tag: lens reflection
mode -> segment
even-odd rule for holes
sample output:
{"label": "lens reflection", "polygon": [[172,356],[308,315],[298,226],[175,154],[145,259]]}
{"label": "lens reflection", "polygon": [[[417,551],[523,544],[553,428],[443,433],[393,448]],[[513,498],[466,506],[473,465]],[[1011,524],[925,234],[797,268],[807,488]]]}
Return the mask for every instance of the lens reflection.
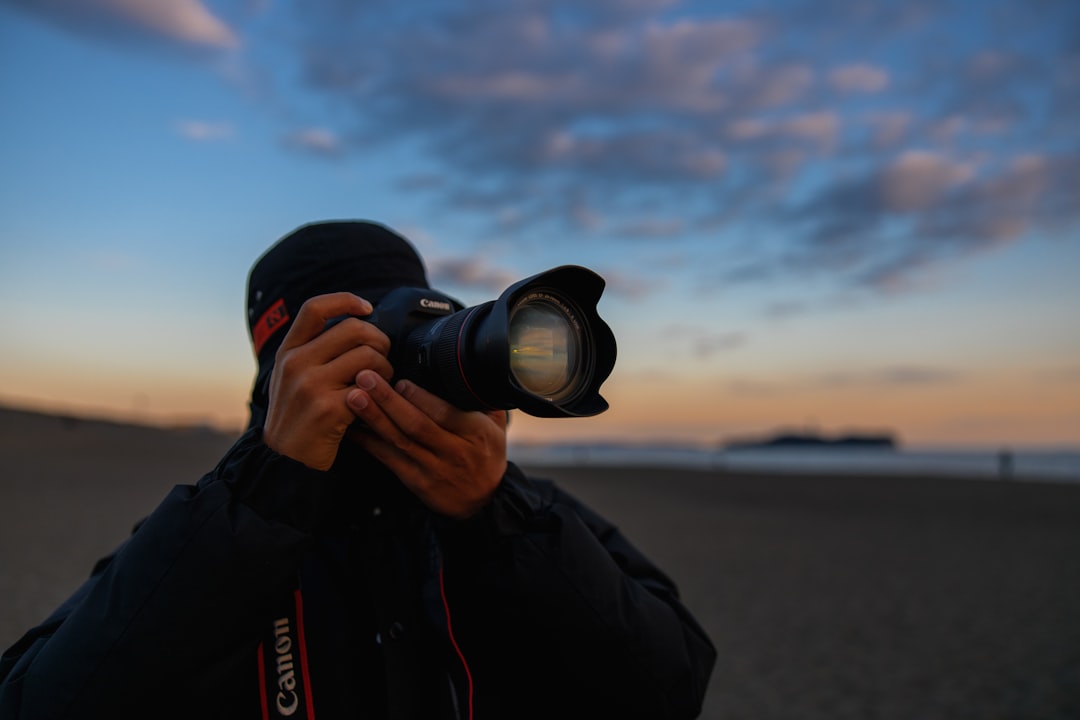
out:
{"label": "lens reflection", "polygon": [[510,364],[511,371],[524,389],[545,398],[555,399],[571,390],[576,383],[575,373],[580,353],[579,338],[564,313],[556,307],[545,302],[525,302],[516,309],[511,319],[509,328]]}

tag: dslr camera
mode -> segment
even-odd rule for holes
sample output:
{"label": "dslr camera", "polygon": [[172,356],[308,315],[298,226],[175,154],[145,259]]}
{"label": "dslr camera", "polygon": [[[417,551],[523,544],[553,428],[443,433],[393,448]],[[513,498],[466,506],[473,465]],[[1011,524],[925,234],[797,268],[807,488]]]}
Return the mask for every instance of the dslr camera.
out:
{"label": "dslr camera", "polygon": [[559,266],[510,285],[498,299],[467,308],[446,294],[431,289],[407,287],[393,289],[374,302],[374,313],[362,319],[379,327],[392,340],[389,358],[398,379],[408,379],[464,410],[518,409],[536,417],[577,417],[598,415],[609,407],[598,391],[614,366],[617,348],[612,331],[596,311],[606,281],[587,267]]}

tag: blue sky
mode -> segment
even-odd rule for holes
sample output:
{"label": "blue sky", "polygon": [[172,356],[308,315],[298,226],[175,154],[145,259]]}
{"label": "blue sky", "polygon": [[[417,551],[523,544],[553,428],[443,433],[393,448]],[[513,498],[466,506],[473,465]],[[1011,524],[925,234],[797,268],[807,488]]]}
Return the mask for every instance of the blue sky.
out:
{"label": "blue sky", "polygon": [[620,361],[605,390],[613,409],[595,420],[514,422],[517,438],[665,438],[705,442],[785,426],[892,429],[911,444],[1080,445],[1080,5],[1074,2],[677,2],[670,0],[391,2],[230,0],[0,0],[0,330],[0,401],[233,426],[241,424],[253,366],[244,327],[243,287],[249,265],[273,240],[311,219],[362,217],[384,222],[408,236],[424,254],[434,283],[471,303],[490,299],[513,280],[565,262],[589,265],[610,281],[601,309],[620,339]]}

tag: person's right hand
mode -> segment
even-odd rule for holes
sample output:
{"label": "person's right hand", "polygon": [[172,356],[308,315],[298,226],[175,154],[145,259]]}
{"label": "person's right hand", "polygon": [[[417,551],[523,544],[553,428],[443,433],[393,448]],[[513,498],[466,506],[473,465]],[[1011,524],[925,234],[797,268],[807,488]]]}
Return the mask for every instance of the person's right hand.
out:
{"label": "person's right hand", "polygon": [[329,470],[336,458],[342,438],[356,417],[346,404],[346,395],[355,388],[354,380],[361,370],[370,369],[387,379],[392,377],[393,371],[386,357],[390,347],[389,337],[373,325],[355,317],[343,320],[324,332],[327,320],[345,315],[365,316],[373,312],[370,302],[350,293],[342,292],[313,297],[303,304],[276,354],[270,384],[268,413],[263,430],[263,442],[273,450],[317,470]]}

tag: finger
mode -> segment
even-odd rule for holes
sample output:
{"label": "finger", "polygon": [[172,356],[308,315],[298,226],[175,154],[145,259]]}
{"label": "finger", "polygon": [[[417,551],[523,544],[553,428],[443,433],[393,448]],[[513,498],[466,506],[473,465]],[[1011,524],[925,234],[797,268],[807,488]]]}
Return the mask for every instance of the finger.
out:
{"label": "finger", "polygon": [[485,412],[464,411],[431,392],[408,380],[400,380],[396,386],[398,393],[406,400],[421,410],[442,428],[455,435],[463,436],[476,429],[477,425],[481,418],[488,418],[501,428],[505,430],[507,414],[503,409]]}
{"label": "finger", "polygon": [[401,380],[395,385],[398,395],[420,410],[429,418],[441,427],[452,432],[457,424],[462,411],[438,396],[408,380]]}
{"label": "finger", "polygon": [[367,316],[372,312],[373,308],[370,302],[351,293],[340,292],[317,296],[306,301],[302,306],[283,340],[278,352],[282,353],[307,343],[322,333],[328,320],[343,315]]}
{"label": "finger", "polygon": [[430,447],[439,447],[439,438],[447,432],[421,410],[396,392],[384,379],[373,372],[364,370],[357,377],[357,389],[349,393],[347,400],[350,407],[372,430],[406,455],[411,455],[422,451],[428,453]]}
{"label": "finger", "polygon": [[371,370],[388,380],[393,376],[393,369],[385,354],[373,347],[362,345],[348,350],[342,354],[333,358],[326,363],[325,370],[329,377],[342,386],[352,388],[355,384],[355,380],[358,374],[366,370]]}
{"label": "finger", "polygon": [[369,347],[385,357],[390,351],[390,340],[387,335],[374,325],[354,317],[350,317],[336,324],[309,342],[304,350],[312,353],[312,358],[319,364],[327,363],[357,347]]}
{"label": "finger", "polygon": [[506,431],[510,422],[510,410],[498,410],[494,411],[484,412],[501,430]]}

